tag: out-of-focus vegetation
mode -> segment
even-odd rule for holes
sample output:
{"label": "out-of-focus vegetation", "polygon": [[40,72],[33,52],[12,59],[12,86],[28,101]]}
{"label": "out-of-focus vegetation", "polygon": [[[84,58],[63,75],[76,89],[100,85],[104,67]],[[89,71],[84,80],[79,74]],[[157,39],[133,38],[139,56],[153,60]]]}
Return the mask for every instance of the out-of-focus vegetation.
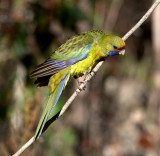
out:
{"label": "out-of-focus vegetation", "polygon": [[[118,56],[112,58],[108,58],[97,74],[88,85],[85,91],[81,93],[62,117],[51,125],[43,136],[22,155],[33,156],[37,155],[42,156],[118,156],[156,156],[160,155],[159,145],[160,143],[159,116],[160,108],[160,79],[159,68],[160,50],[153,41],[157,41],[156,35],[159,35],[156,26],[160,21],[155,19],[153,14],[153,20],[149,18],[126,42],[126,54],[124,57]],[[0,156],[8,156],[12,154],[34,135],[40,116],[43,106],[47,97],[47,88],[35,88],[34,81],[29,78],[29,72],[37,65],[41,63],[59,46],[66,41],[69,37],[78,33],[95,29],[99,29],[111,34],[111,32],[122,36],[137,22],[150,6],[152,2],[151,0],[136,0],[132,1],[126,0],[1,0],[0,3]],[[59,103],[63,104],[75,89],[77,86],[77,81],[72,81],[65,91]]]}

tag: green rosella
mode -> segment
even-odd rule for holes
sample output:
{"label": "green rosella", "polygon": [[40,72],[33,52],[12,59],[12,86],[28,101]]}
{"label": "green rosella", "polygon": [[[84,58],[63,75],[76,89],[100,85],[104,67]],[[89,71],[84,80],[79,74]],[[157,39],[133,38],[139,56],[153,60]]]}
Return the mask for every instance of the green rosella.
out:
{"label": "green rosella", "polygon": [[85,74],[90,72],[100,60],[104,59],[109,56],[120,55],[118,54],[124,55],[125,51],[125,44],[123,40],[119,37],[114,35],[106,35],[104,32],[96,30],[98,31],[91,31],[79,34],[69,39],[56,50],[46,61],[35,68],[30,75],[33,78],[38,78],[35,82],[39,87],[48,85],[49,91],[49,97],[48,102],[45,108],[38,125],[35,135],[36,138],[39,138],[42,132],[45,125],[48,120],[53,107],[55,106],[58,101],[61,94],[67,84],[71,78],[75,77],[77,78]]}

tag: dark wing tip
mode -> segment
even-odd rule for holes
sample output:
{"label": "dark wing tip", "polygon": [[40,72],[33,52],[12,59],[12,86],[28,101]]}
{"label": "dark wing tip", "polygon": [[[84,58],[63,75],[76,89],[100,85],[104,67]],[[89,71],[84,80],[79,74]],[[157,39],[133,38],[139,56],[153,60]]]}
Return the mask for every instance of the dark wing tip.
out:
{"label": "dark wing tip", "polygon": [[29,75],[30,78],[37,78],[35,72],[33,70]]}
{"label": "dark wing tip", "polygon": [[36,67],[30,74],[29,73],[30,78],[37,78],[42,76],[39,72],[39,70],[38,72]]}
{"label": "dark wing tip", "polygon": [[30,77],[33,78],[38,78],[47,76],[52,75],[60,71],[65,68],[66,68],[71,65],[76,63],[77,62],[79,61],[76,59],[72,59],[61,61],[56,61],[51,59],[47,59],[46,61],[38,66],[30,73]]}
{"label": "dark wing tip", "polygon": [[55,61],[51,59],[47,59],[46,61],[39,65],[31,72],[29,76],[32,78],[37,78],[49,75],[52,75],[49,73],[53,72],[54,75],[54,67],[55,69],[54,65]]}
{"label": "dark wing tip", "polygon": [[47,86],[50,78],[52,76],[50,75],[47,76],[38,78],[37,79],[34,83],[35,85],[36,83],[38,87],[40,87]]}

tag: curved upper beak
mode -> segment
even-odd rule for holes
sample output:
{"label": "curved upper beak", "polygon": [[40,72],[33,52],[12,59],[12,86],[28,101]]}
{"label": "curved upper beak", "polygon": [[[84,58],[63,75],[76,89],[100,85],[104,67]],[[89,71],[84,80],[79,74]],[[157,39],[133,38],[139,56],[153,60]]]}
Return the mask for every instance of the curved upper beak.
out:
{"label": "curved upper beak", "polygon": [[120,51],[119,52],[120,55],[124,55],[125,53],[125,49],[124,49]]}

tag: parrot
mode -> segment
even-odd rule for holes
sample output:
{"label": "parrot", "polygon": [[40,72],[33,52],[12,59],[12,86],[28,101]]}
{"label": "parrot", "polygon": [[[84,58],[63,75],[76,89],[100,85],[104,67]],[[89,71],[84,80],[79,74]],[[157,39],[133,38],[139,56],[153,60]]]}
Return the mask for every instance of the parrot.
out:
{"label": "parrot", "polygon": [[70,38],[56,50],[52,54],[46,61],[36,67],[30,74],[30,78],[36,78],[35,84],[39,87],[48,86],[49,94],[48,102],[45,107],[36,130],[35,135],[36,138],[39,138],[42,133],[44,127],[50,116],[52,110],[57,103],[62,93],[69,81],[73,78],[78,78],[86,74],[91,72],[98,62],[105,59],[110,56],[121,55],[125,55],[125,42],[119,37],[115,35],[108,35],[102,31],[98,30],[94,30],[86,32],[80,33]]}

